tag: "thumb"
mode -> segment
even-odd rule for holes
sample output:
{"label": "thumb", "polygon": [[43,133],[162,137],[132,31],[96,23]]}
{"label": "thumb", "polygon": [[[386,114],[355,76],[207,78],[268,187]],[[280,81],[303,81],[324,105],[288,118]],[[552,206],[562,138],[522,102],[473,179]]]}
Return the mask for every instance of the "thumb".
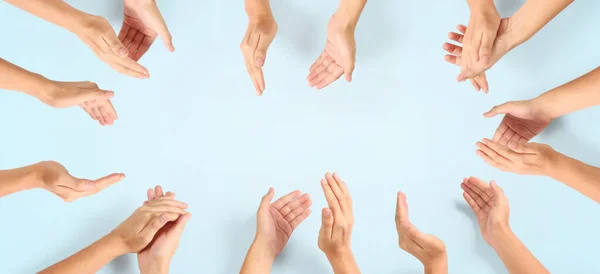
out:
{"label": "thumb", "polygon": [[181,215],[177,213],[165,212],[150,219],[149,223],[144,227],[140,233],[144,239],[149,243],[154,237],[157,232],[168,222],[177,220]]}
{"label": "thumb", "polygon": [[490,184],[495,198],[496,197],[497,197],[497,201],[502,205],[504,205],[507,201],[506,197],[504,193],[503,189],[498,186],[495,181],[491,181],[491,183]]}
{"label": "thumb", "polygon": [[346,56],[343,56],[344,62],[344,72],[345,78],[347,82],[351,82],[352,80],[352,74],[355,68],[355,52],[349,52],[345,54],[344,55]]}
{"label": "thumb", "polygon": [[274,190],[271,186],[267,192],[268,193],[263,196],[259,207],[259,211],[263,210],[267,210],[270,206],[272,200],[274,196]]}
{"label": "thumb", "polygon": [[82,192],[86,191],[92,188],[94,183],[93,181],[85,179],[76,179],[74,182],[70,187],[74,189],[75,191]]}
{"label": "thumb", "polygon": [[172,42],[172,37],[164,20],[157,6],[154,6],[153,10],[152,11],[152,15],[154,19],[154,28],[163,41],[163,43],[168,50],[172,52],[176,50]]}
{"label": "thumb", "polygon": [[512,140],[511,140],[508,145],[510,149],[511,149],[516,152],[521,153],[535,153],[538,151],[534,148],[534,144],[526,143],[520,143],[516,141]]}
{"label": "thumb", "polygon": [[181,216],[180,216],[173,227],[173,232],[175,236],[176,234],[178,239],[181,235],[187,223],[191,218],[191,214],[189,213],[186,214]]}
{"label": "thumb", "polygon": [[88,101],[92,101],[96,99],[109,99],[115,96],[113,91],[102,90],[98,89],[81,89],[79,93],[77,94],[76,99],[78,103],[82,103]]}
{"label": "thumb", "polygon": [[480,59],[486,67],[491,63],[491,59],[493,44],[496,37],[496,32],[491,32],[491,34],[487,33],[483,35],[482,40],[481,46],[479,52],[479,57]]}
{"label": "thumb", "polygon": [[333,218],[331,210],[328,208],[323,208],[322,213],[322,224],[321,228],[320,233],[319,233],[321,237],[326,237],[327,239],[331,238],[332,231],[333,227]]}
{"label": "thumb", "polygon": [[261,68],[264,66],[268,49],[274,38],[275,37],[273,37],[269,35],[261,34],[259,38],[258,44],[254,54],[254,61],[256,66]]}
{"label": "thumb", "polygon": [[509,102],[499,105],[497,105],[487,112],[483,114],[485,116],[483,117],[489,118],[493,117],[499,114],[505,114],[510,112],[513,108],[513,102]]}

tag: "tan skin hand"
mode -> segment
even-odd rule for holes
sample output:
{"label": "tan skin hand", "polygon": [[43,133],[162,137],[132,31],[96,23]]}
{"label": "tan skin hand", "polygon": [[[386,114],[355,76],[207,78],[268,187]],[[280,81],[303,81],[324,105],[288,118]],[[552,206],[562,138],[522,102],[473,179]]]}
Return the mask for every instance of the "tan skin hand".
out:
{"label": "tan skin hand", "polygon": [[[167,222],[155,235],[152,241],[149,245],[137,254],[139,269],[145,269],[149,267],[153,267],[157,261],[161,261],[166,262],[167,266],[169,264],[178,247],[181,236],[187,223],[191,218],[191,214],[187,213],[187,214],[179,216],[176,220]],[[148,200],[144,202],[144,206],[153,201],[163,199],[161,198],[174,199],[175,197],[175,193],[169,192],[164,193],[161,186],[157,186],[153,189],[148,189],[147,196]]]}
{"label": "tan skin hand", "polygon": [[249,16],[249,22],[247,30],[240,46],[241,51],[244,57],[246,68],[258,95],[262,95],[266,87],[262,69],[265,63],[268,49],[275,37],[278,29],[277,23],[272,15],[266,15],[262,16]]}
{"label": "tan skin hand", "polygon": [[274,191],[271,187],[267,194],[262,198],[261,203],[257,212],[257,220],[256,241],[262,244],[266,244],[273,253],[274,257],[280,254],[294,231],[311,213],[310,207],[313,203],[308,194],[301,194],[300,191],[295,191],[288,194],[271,203],[274,195]]}
{"label": "tan skin hand", "polygon": [[136,62],[128,57],[129,52],[125,46],[121,43],[109,22],[104,18],[97,16],[92,16],[91,19],[86,22],[81,30],[77,32],[80,39],[89,46],[95,54],[103,61],[120,73],[130,76],[142,79],[148,78],[149,76],[148,70]]}
{"label": "tan skin hand", "polygon": [[482,142],[477,143],[478,150],[477,154],[488,164],[503,171],[531,175],[546,175],[552,167],[557,152],[548,145],[533,143],[520,143],[513,141],[509,142],[508,147],[487,139],[483,139]]}
{"label": "tan skin hand", "polygon": [[505,196],[503,190],[493,181],[489,184],[475,177],[470,177],[464,179],[461,185],[463,191],[463,196],[475,214],[478,221],[483,238],[490,246],[494,246],[494,236],[500,232],[505,231],[509,228],[509,205],[508,200]]}
{"label": "tan skin hand", "polygon": [[397,198],[396,216],[395,219],[398,235],[398,239],[400,248],[406,251],[422,262],[424,266],[430,266],[436,264],[447,264],[446,247],[442,240],[432,235],[426,234],[421,232],[410,222],[408,212],[408,206],[406,200],[406,196],[401,192],[399,192]]}
{"label": "tan skin hand", "polygon": [[356,45],[354,35],[354,28],[343,23],[333,15],[330,19],[328,26],[328,30],[326,44],[324,51],[312,65],[309,70],[310,72],[307,78],[310,87],[315,87],[319,90],[329,85],[338,79],[344,74],[347,82],[351,82],[355,65]]}
{"label": "tan skin hand", "polygon": [[552,119],[549,115],[545,114],[543,110],[532,100],[527,100],[523,101],[515,101],[496,106],[484,114],[484,117],[489,118],[493,117],[499,114],[506,114],[493,136],[493,141],[506,146],[511,140],[520,143],[525,143],[529,141],[540,133],[551,123]]}
{"label": "tan skin hand", "polygon": [[175,49],[172,41],[172,37],[160,12],[157,5],[156,0],[124,0],[124,17],[123,24],[118,36],[119,39],[128,51],[128,57],[137,61],[147,52],[159,35],[163,41],[164,46],[172,53]]}
{"label": "tan skin hand", "polygon": [[39,179],[41,183],[41,187],[53,193],[62,199],[67,202],[71,202],[77,199],[92,195],[120,181],[125,178],[125,175],[120,173],[115,173],[96,180],[82,179],[76,178],[69,174],[67,170],[59,163],[51,161],[36,163],[36,167],[39,172]]}
{"label": "tan skin hand", "polygon": [[338,256],[338,255],[350,252],[351,248],[350,244],[351,240],[352,230],[354,225],[353,206],[353,202],[346,184],[336,173],[332,174],[326,172],[325,179],[321,179],[321,186],[324,192],[329,207],[322,210],[322,226],[319,233],[318,246],[329,258]]}
{"label": "tan skin hand", "polygon": [[465,33],[463,43],[462,41],[463,50],[461,66],[461,74],[467,78],[472,78],[483,71],[477,71],[477,68],[490,66],[492,54],[492,50],[500,24],[501,18],[494,5],[486,5],[478,8],[472,6],[468,27]]}
{"label": "tan skin hand", "polygon": [[[463,49],[461,46],[449,43],[443,43],[443,49],[449,53],[444,57],[445,61],[455,65],[460,66],[464,61],[462,57]],[[482,73],[469,79],[476,91],[483,90],[484,94],[489,92],[489,86],[485,72]],[[458,32],[451,32],[448,34],[448,38],[453,41],[457,42],[458,44],[462,44],[464,37],[464,33],[467,28],[463,25],[458,25],[457,28]]]}

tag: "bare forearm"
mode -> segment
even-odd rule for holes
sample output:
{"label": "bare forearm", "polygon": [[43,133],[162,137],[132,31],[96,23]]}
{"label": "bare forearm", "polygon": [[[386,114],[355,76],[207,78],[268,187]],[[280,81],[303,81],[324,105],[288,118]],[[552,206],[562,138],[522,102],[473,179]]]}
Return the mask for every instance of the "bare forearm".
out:
{"label": "bare forearm", "polygon": [[90,15],[74,8],[62,0],[4,0],[7,2],[34,15],[64,28],[74,33],[76,30],[85,20]]}
{"label": "bare forearm", "polygon": [[140,267],[140,274],[168,274],[169,270],[170,262],[164,261],[155,261],[151,263],[151,264]]}
{"label": "bare forearm", "polygon": [[0,197],[4,196],[21,191],[35,188],[39,186],[39,178],[36,165],[33,165],[24,167],[10,170],[0,170]]}
{"label": "bare forearm", "polygon": [[493,247],[496,252],[503,262],[509,273],[531,273],[533,274],[550,273],[535,257],[529,250],[508,227],[496,235]]}
{"label": "bare forearm", "polygon": [[66,274],[95,273],[111,261],[117,257],[124,254],[123,250],[120,246],[118,240],[109,234],[80,251],[73,255],[38,273],[41,274]]}
{"label": "bare forearm", "polygon": [[361,14],[368,0],[340,0],[338,8],[335,14],[339,18],[346,22],[351,26],[356,27]]}
{"label": "bare forearm", "polygon": [[239,274],[266,274],[270,273],[275,257],[272,251],[265,245],[256,240],[250,247]]}
{"label": "bare forearm", "polygon": [[513,48],[528,40],[558,14],[575,0],[527,0],[523,6],[510,18],[509,22],[510,23],[514,41]]}
{"label": "bare forearm", "polygon": [[5,60],[0,58],[0,89],[11,90],[25,93],[35,97],[40,98],[44,92],[50,88],[52,82],[41,75],[33,73],[17,66]]}
{"label": "bare forearm", "polygon": [[600,67],[599,67],[584,75],[563,85],[553,89],[537,97],[534,101],[540,105],[546,114],[554,118],[579,110],[600,104]]}
{"label": "bare forearm", "polygon": [[327,257],[332,267],[335,274],[359,274],[360,270],[358,266],[352,253],[350,252],[346,252],[336,255],[331,255]]}
{"label": "bare forearm", "polygon": [[269,0],[245,0],[245,9],[248,16],[252,18],[259,17],[263,17],[272,16],[272,12],[270,6]]}
{"label": "bare forearm", "polygon": [[448,274],[448,261],[447,254],[445,254],[442,256],[437,260],[436,261],[424,266],[424,273],[427,274]]}
{"label": "bare forearm", "polygon": [[556,155],[555,163],[549,174],[552,178],[565,184],[597,202],[600,203],[600,169],[564,155],[557,152]]}

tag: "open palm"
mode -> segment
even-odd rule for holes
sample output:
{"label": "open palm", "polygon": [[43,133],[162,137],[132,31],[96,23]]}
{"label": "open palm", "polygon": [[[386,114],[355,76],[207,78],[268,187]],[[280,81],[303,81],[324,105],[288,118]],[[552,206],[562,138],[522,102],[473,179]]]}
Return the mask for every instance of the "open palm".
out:
{"label": "open palm", "polygon": [[509,102],[495,107],[483,115],[486,117],[493,117],[499,114],[506,114],[493,136],[493,141],[501,144],[502,145],[506,145],[511,141],[522,142],[528,142],[540,133],[551,123],[552,119],[549,115],[546,115],[543,111],[539,110],[531,100],[524,101]]}
{"label": "open palm", "polygon": [[352,74],[355,64],[356,46],[354,36],[354,29],[346,27],[335,19],[335,14],[330,20],[328,26],[327,41],[323,52],[310,68],[310,72],[307,78],[311,87],[315,87],[319,90],[327,86],[338,79],[344,73],[348,82],[352,81]]}
{"label": "open palm", "polygon": [[[496,186],[494,180],[489,184],[475,177],[471,177],[463,180],[461,187],[464,191],[463,196],[473,211],[478,221],[483,238],[488,244],[492,245],[494,232],[498,228],[504,225],[508,226],[509,212],[508,202],[500,189]],[[495,185],[498,190],[493,189]]]}
{"label": "open palm", "polygon": [[137,61],[147,52],[158,36],[160,35],[169,51],[174,51],[174,47],[172,44],[172,38],[164,20],[154,0],[124,0],[124,18],[122,27],[118,36],[122,43],[128,50],[130,59]]}

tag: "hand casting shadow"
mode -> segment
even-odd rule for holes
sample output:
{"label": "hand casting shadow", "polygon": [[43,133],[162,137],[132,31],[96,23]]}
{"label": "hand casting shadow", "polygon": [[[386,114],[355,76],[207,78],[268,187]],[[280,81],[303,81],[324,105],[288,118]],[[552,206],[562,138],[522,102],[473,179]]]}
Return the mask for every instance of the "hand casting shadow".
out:
{"label": "hand casting shadow", "polygon": [[[553,120],[551,124],[544,131],[540,137],[541,143],[545,143],[551,146],[561,153],[573,158],[577,159],[585,163],[595,166],[600,166],[600,161],[597,155],[600,155],[600,151],[598,151],[598,146],[586,143],[580,139],[578,135],[566,130],[565,123],[563,118],[558,118]],[[551,144],[561,142],[566,145],[561,146],[559,149]]]}
{"label": "hand casting shadow", "polygon": [[480,230],[477,220],[470,207],[466,204],[458,202],[455,202],[455,208],[466,215],[471,221],[474,229],[477,233],[475,235],[476,238],[475,249],[478,255],[484,259],[488,263],[495,273],[500,274],[508,273],[506,270],[504,265],[493,249],[487,244],[479,232]]}

